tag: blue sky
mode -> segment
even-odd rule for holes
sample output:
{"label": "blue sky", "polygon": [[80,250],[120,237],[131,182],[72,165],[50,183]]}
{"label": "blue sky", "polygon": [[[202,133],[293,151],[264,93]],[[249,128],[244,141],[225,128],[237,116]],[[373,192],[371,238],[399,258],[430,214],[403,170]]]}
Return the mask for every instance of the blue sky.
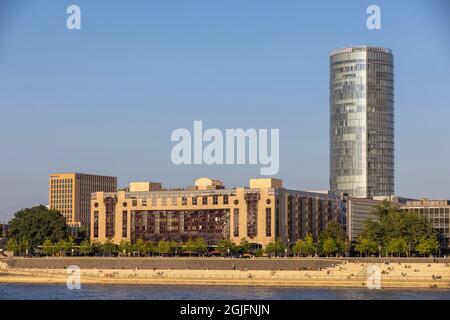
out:
{"label": "blue sky", "polygon": [[[329,51],[334,48],[363,44],[384,46],[392,49],[395,56],[396,194],[413,197],[450,198],[450,6],[448,1],[263,1],[259,0],[121,1],[80,0],[66,1],[15,1],[0,2],[0,222],[21,208],[47,202],[47,173],[74,171],[118,176],[120,187],[134,180],[160,181],[167,187],[191,185],[198,176],[210,176],[223,180],[227,186],[247,185],[248,177],[259,176],[259,166],[174,166],[170,159],[171,148],[170,133],[177,128],[192,128],[194,120],[202,120],[205,128],[280,128],[280,170],[278,175],[287,187],[298,189],[328,189]],[[82,30],[69,31],[66,27],[66,8],[71,4],[80,5],[82,14]],[[366,9],[372,3],[381,7],[382,30],[367,30],[366,25]]]}

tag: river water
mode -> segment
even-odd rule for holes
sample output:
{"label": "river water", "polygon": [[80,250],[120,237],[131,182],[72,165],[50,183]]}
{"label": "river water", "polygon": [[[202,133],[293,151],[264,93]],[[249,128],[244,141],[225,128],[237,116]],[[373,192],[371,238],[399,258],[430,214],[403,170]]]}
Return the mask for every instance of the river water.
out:
{"label": "river water", "polygon": [[82,285],[80,289],[69,290],[65,285],[40,285],[18,284],[0,284],[0,300],[18,299],[23,300],[34,299],[61,300],[115,300],[119,299],[132,300],[136,299],[153,300],[196,300],[200,299],[215,300],[232,300],[236,299],[243,300],[250,299],[273,300],[328,300],[332,299],[345,300],[375,299],[380,300],[401,300],[405,299],[412,300],[416,299],[431,300],[450,300],[450,290],[437,289],[423,290],[404,290],[383,289],[379,290],[357,289],[303,288],[285,288],[238,286],[190,286],[156,285]]}

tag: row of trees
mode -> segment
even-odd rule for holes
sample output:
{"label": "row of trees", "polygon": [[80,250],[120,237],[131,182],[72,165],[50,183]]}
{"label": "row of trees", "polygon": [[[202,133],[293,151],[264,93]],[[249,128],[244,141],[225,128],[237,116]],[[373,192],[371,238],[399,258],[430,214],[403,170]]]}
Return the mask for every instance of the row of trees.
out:
{"label": "row of trees", "polygon": [[376,219],[366,221],[364,228],[356,242],[351,243],[347,240],[345,232],[340,224],[335,221],[330,222],[319,236],[318,241],[315,242],[312,236],[308,234],[304,239],[298,240],[290,249],[286,244],[279,240],[270,243],[265,247],[265,252],[270,255],[288,254],[298,256],[303,256],[320,255],[324,256],[341,255],[349,255],[353,253],[366,256],[374,255],[383,256],[395,256],[430,255],[439,253],[439,242],[435,231],[432,227],[430,223],[425,217],[413,212],[403,212],[394,204],[388,201],[384,201],[381,205],[376,206],[374,209],[376,215]]}
{"label": "row of trees", "polygon": [[[399,256],[424,255],[436,254],[439,250],[439,244],[436,234],[428,220],[424,217],[416,213],[410,212],[405,213],[392,203],[386,201],[375,208],[376,219],[367,221],[363,230],[355,243],[350,243],[346,237],[345,231],[339,223],[335,221],[330,222],[320,234],[316,242],[310,234],[290,246],[278,239],[268,244],[264,251],[260,249],[252,250],[253,255],[260,256],[266,254],[275,256],[288,254],[298,256],[320,255],[325,256],[357,254],[368,256],[377,254],[381,256],[395,255]],[[201,255],[208,252],[208,247],[203,238],[189,239],[185,244],[180,244],[174,241],[163,241],[155,242],[139,240],[132,244],[124,240],[117,246],[110,240],[102,244],[96,243],[91,243],[86,239],[74,237],[66,225],[64,217],[58,211],[48,210],[44,205],[18,211],[10,222],[7,249],[21,255],[41,246],[43,255],[64,255],[77,254],[88,255],[100,253],[109,255],[118,253],[127,255],[134,253],[141,255],[173,254],[182,253]],[[219,241],[217,249],[222,255],[240,255],[250,252],[250,242],[243,237],[238,245],[231,240],[227,239]]]}
{"label": "row of trees", "polygon": [[[190,239],[184,244],[180,244],[174,241],[161,241],[157,242],[138,240],[133,244],[126,240],[122,240],[119,245],[114,244],[111,239],[102,244],[98,242],[91,242],[88,240],[83,240],[80,245],[76,245],[73,238],[69,237],[69,240],[61,240],[57,242],[53,242],[48,239],[43,242],[42,247],[42,254],[49,256],[59,255],[60,256],[78,254],[85,256],[95,254],[101,254],[110,256],[119,254],[126,255],[136,254],[139,256],[144,256],[182,253],[195,254],[203,254],[207,253],[208,249],[206,242],[202,238]],[[12,246],[8,250],[17,252]],[[12,242],[15,240],[9,240]]]}
{"label": "row of trees", "polygon": [[268,244],[264,251],[270,256],[288,255],[301,256],[309,256],[318,255],[327,256],[348,254],[351,244],[346,240],[345,232],[340,224],[335,221],[331,221],[326,227],[324,231],[319,234],[318,241],[315,242],[311,234],[309,234],[303,239],[298,240],[296,243],[290,246],[278,239]]}

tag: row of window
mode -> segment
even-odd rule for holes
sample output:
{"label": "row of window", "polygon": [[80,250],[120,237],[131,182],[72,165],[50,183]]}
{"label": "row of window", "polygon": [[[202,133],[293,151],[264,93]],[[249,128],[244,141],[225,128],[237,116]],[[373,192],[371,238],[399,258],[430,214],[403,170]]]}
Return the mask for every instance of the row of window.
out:
{"label": "row of window", "polygon": [[[157,206],[157,198],[151,198],[150,202],[146,199],[142,199],[141,204],[144,206],[152,205],[150,206]],[[212,205],[219,205],[219,195],[213,195],[212,198]],[[229,205],[229,199],[228,195],[222,195],[222,205]],[[211,204],[208,200],[209,196],[202,196],[201,201],[202,205],[206,205]],[[181,205],[188,205],[188,197],[181,197]],[[198,197],[191,197],[191,205],[198,205]],[[133,199],[131,204],[133,207],[138,206],[138,199]],[[167,205],[167,198],[160,198],[163,206]],[[171,205],[177,205],[177,198],[172,198]],[[233,203],[235,205],[239,205],[239,200],[235,199]],[[128,206],[128,202],[123,202],[122,204],[123,208]],[[100,205],[96,202],[93,206],[97,208]],[[269,201],[270,204],[270,200]]]}

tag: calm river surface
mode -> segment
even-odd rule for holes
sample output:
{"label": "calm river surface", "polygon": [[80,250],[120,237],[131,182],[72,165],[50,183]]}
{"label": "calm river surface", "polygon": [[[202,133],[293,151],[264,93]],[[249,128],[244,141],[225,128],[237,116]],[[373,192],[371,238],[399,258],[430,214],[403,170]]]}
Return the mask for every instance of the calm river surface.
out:
{"label": "calm river surface", "polygon": [[82,285],[81,290],[69,290],[63,285],[40,285],[18,284],[0,284],[0,300],[18,299],[81,300],[87,299],[92,300],[106,300],[124,299],[128,300],[141,299],[155,300],[159,299],[166,300],[188,300],[207,299],[212,300],[255,299],[270,300],[274,299],[287,300],[326,300],[330,299],[347,300],[370,299],[392,300],[413,299],[436,300],[450,300],[450,290],[393,290],[343,289],[299,288],[252,287],[242,286],[181,286],[159,285]]}

